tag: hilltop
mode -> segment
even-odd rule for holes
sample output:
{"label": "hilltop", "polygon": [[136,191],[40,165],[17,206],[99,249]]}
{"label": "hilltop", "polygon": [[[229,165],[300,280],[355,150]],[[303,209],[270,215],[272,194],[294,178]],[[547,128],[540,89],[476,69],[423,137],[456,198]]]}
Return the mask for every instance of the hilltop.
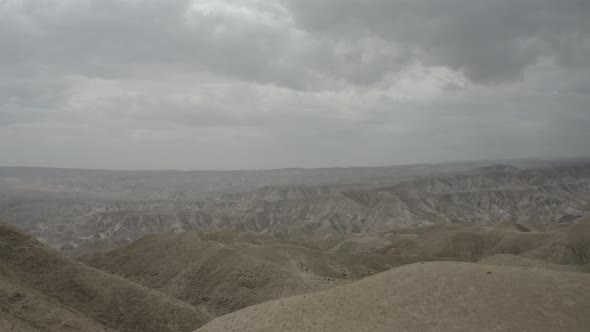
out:
{"label": "hilltop", "polygon": [[541,269],[509,267],[452,262],[433,262],[429,263],[407,265],[362,280],[352,284],[317,293],[298,296],[257,305],[217,319],[198,330],[199,332],[234,331],[316,331],[533,331],[585,331],[590,324],[590,275],[582,273],[559,272]]}

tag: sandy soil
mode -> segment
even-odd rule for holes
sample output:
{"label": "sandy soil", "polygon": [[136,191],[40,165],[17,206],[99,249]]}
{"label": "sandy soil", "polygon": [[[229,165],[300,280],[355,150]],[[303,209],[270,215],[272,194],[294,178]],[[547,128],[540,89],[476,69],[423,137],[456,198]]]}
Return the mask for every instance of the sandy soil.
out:
{"label": "sandy soil", "polygon": [[457,262],[433,262],[413,264],[391,270],[349,285],[318,293],[298,296],[257,305],[217,319],[202,328],[198,332],[239,331],[395,331],[588,331],[590,324],[590,274],[562,272],[541,269],[532,269]]}

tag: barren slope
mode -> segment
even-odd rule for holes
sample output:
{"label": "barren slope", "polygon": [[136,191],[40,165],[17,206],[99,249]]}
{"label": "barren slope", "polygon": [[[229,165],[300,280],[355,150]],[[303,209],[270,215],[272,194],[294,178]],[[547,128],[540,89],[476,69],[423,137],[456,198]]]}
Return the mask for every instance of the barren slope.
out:
{"label": "barren slope", "polygon": [[538,247],[533,248],[521,254],[521,256],[536,259],[541,259],[560,264],[590,264],[590,218],[584,218],[576,221],[573,225],[558,233],[558,236],[553,237],[549,241]]}
{"label": "barren slope", "polygon": [[200,311],[171,297],[87,266],[65,257],[12,227],[0,225],[0,325],[4,330],[27,331],[105,331],[109,328],[119,331],[190,331],[202,325],[207,319]]}
{"label": "barren slope", "polygon": [[[29,234],[71,255],[110,250],[130,243],[148,234],[193,230],[210,232],[226,228],[258,234],[271,234],[284,240],[310,243],[343,235],[373,235],[396,229],[429,225],[458,223],[491,226],[507,218],[531,230],[546,230],[558,225],[567,226],[577,219],[590,215],[590,163],[585,162],[535,169],[519,169],[508,166],[483,167],[469,171],[428,175],[418,170],[419,177],[383,177],[383,181],[392,185],[381,186],[372,181],[350,184],[340,181],[319,185],[325,182],[308,179],[302,183],[274,177],[281,171],[270,177],[273,181],[258,183],[266,185],[239,193],[234,191],[242,186],[238,183],[229,192],[195,196],[189,192],[201,190],[197,173],[137,172],[97,172],[95,178],[92,171],[18,169],[0,170],[0,216],[11,224],[23,227]],[[334,250],[340,252],[354,252],[356,248],[381,249],[385,242],[376,246],[356,238]],[[52,190],[14,189],[22,187],[23,181],[36,187],[52,183]],[[464,234],[458,234],[461,242],[469,241]],[[53,175],[62,180],[63,184],[58,183]],[[351,174],[350,182],[356,182]]]}
{"label": "barren slope", "polygon": [[496,254],[481,260],[477,263],[484,264],[506,266],[536,268],[540,268],[559,271],[576,272],[589,272],[590,270],[588,267],[581,265],[566,265],[554,264],[543,260],[526,258],[524,257],[508,254]]}
{"label": "barren slope", "polygon": [[540,269],[530,269],[452,262],[435,262],[409,265],[391,270],[349,285],[318,293],[298,296],[257,305],[217,319],[197,331],[202,332],[257,331],[396,331],[586,331],[590,325],[590,275],[579,273],[559,272]]}
{"label": "barren slope", "polygon": [[368,248],[369,252],[393,255],[419,256],[440,259],[448,259],[468,261],[477,261],[490,256],[500,254],[516,255],[533,259],[542,260],[557,264],[580,265],[588,264],[590,260],[590,219],[583,218],[572,222],[567,226],[563,225],[544,231],[531,231],[517,224],[507,221],[501,222],[492,227],[464,224],[435,225],[391,231],[374,236],[360,237],[353,242],[348,239],[336,245],[332,250],[343,250],[363,252],[363,248]]}
{"label": "barren slope", "polygon": [[417,261],[416,257],[395,257],[383,255],[362,255],[327,253],[291,244],[284,244],[271,237],[238,232],[230,230],[201,235],[192,231],[176,234],[164,234],[147,236],[127,246],[102,254],[96,254],[80,257],[82,262],[146,286],[166,293],[200,308],[213,316],[223,315],[252,305],[288,296],[329,288],[336,284],[353,280],[401,265]]}
{"label": "barren slope", "polygon": [[185,232],[178,234],[168,234],[147,236],[125,247],[103,254],[97,254],[79,258],[85,263],[123,277],[143,285],[166,293],[203,309],[213,316],[223,315],[248,306],[283,297],[302,293],[313,289],[319,282],[312,280],[307,280],[273,263],[243,254],[232,248],[219,242],[202,240],[196,232]]}

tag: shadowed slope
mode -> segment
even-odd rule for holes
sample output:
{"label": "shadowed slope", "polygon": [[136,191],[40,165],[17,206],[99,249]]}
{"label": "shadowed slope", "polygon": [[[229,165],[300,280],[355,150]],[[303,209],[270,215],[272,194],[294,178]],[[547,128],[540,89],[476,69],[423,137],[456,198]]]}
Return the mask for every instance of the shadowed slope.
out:
{"label": "shadowed slope", "polygon": [[0,331],[30,332],[39,331],[73,332],[80,331],[99,332],[112,331],[105,326],[94,320],[86,314],[26,286],[21,285],[16,281],[10,280],[0,277]]}
{"label": "shadowed slope", "polygon": [[583,218],[578,220],[571,226],[559,232],[554,236],[549,238],[549,241],[541,242],[542,245],[534,247],[520,254],[520,256],[535,259],[540,259],[549,261],[553,263],[561,264],[580,265],[590,265],[590,218]]}
{"label": "shadowed slope", "polygon": [[[556,227],[546,231],[531,231],[516,224],[508,222],[502,222],[493,227],[464,224],[434,225],[423,227],[391,231],[380,234],[379,239],[370,241],[377,246],[387,240],[389,244],[378,249],[371,249],[370,252],[394,255],[418,255],[424,257],[470,261],[477,261],[493,255],[500,254],[517,255],[533,259],[544,260],[557,264],[582,265],[590,263],[590,219],[580,219],[568,227]],[[335,247],[340,249],[342,244],[353,245],[348,240]],[[353,249],[358,250],[367,244],[361,246],[357,244]],[[373,237],[365,237],[368,241]]]}
{"label": "shadowed slope", "polygon": [[226,314],[248,306],[288,296],[326,289],[340,283],[346,283],[394,267],[418,261],[419,257],[397,257],[386,255],[363,255],[328,253],[291,244],[285,244],[265,235],[241,233],[231,230],[224,230],[216,233],[200,234],[192,231],[176,234],[167,234],[147,236],[127,246],[107,253],[84,256],[78,259],[87,264],[173,296],[198,307],[214,316]]}
{"label": "shadowed slope", "polygon": [[312,290],[317,283],[300,277],[273,263],[245,255],[219,242],[202,240],[196,232],[185,232],[178,234],[170,234],[147,236],[125,247],[103,254],[97,254],[79,258],[83,262],[151,288],[164,292],[191,304],[198,306],[214,316],[222,315],[248,306],[283,297],[298,294]]}
{"label": "shadowed slope", "polygon": [[0,225],[0,295],[0,326],[3,330],[16,329],[16,331],[106,331],[110,328],[119,331],[190,331],[202,325],[207,319],[200,311],[193,307],[163,294],[97,270],[65,257],[12,227]]}

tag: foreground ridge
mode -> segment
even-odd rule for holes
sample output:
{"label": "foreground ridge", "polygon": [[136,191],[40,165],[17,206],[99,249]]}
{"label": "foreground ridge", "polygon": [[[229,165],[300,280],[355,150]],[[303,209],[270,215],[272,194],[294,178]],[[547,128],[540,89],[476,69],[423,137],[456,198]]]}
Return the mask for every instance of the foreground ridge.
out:
{"label": "foreground ridge", "polygon": [[408,265],[364,279],[353,284],[318,293],[298,296],[257,305],[217,319],[201,328],[199,332],[234,331],[378,331],[586,331],[590,322],[590,274],[561,272],[532,268],[524,268],[453,262],[432,262]]}

